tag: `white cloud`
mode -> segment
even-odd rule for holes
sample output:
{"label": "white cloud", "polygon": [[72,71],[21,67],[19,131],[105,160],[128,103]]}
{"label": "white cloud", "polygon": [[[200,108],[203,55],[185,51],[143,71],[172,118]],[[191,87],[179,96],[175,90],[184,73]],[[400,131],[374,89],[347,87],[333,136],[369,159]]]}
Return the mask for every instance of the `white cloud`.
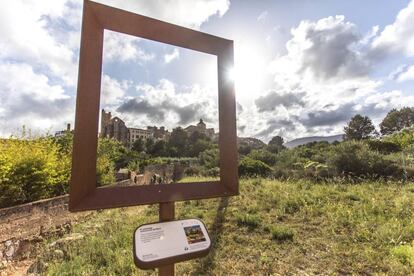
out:
{"label": "white cloud", "polygon": [[[289,138],[314,135],[329,135],[341,133],[346,122],[357,113],[369,116],[375,123],[379,123],[390,109],[414,104],[414,97],[405,95],[402,91],[393,90],[382,92],[383,82],[370,78],[370,73],[374,69],[373,65],[382,59],[374,59],[375,47],[379,47],[378,37],[382,36],[384,32],[378,36],[378,27],[373,27],[371,31],[364,35],[359,33],[356,25],[345,20],[344,16],[336,16],[321,19],[317,21],[303,21],[295,28],[291,30],[292,37],[286,44],[287,53],[274,59],[270,64],[269,68],[274,77],[274,92],[256,99],[256,108],[243,113],[250,112],[249,117],[255,118],[245,125],[253,125],[250,135],[256,135],[268,141],[272,135],[282,134]],[[401,81],[414,78],[414,67],[403,66],[388,77]],[[398,15],[398,20],[393,25],[394,30],[401,29],[407,18],[407,11],[411,9],[411,5]],[[394,46],[390,42],[387,49]],[[289,103],[284,102],[289,95]],[[242,121],[249,121],[249,118],[243,118]]]}
{"label": "white cloud", "polygon": [[263,11],[262,14],[261,12],[257,18],[258,23],[259,22],[262,22],[266,21],[268,15],[268,11]]}
{"label": "white cloud", "polygon": [[115,79],[114,79],[107,75],[103,75],[101,89],[101,103],[104,105],[118,105],[127,92],[125,92],[129,87],[129,82],[125,81],[120,82]]}
{"label": "white cloud", "polygon": [[414,56],[414,0],[409,3],[407,7],[401,10],[393,23],[385,27],[383,31],[373,40],[372,47],[372,56],[376,58],[383,57],[384,55],[395,54],[402,52],[410,56]]}
{"label": "white cloud", "polygon": [[400,82],[411,80],[414,80],[414,65],[412,66],[407,67],[405,71],[400,73],[397,79]]}
{"label": "white cloud", "polygon": [[209,89],[195,85],[187,87],[183,86],[177,86],[169,80],[161,79],[157,85],[143,84],[136,85],[136,96],[131,97],[126,97],[123,103],[114,111],[120,115],[130,126],[143,127],[149,125],[163,125],[170,129],[179,126],[184,127],[192,123],[196,123],[201,117],[207,122],[210,127],[215,127],[217,131],[218,120],[217,94]]}
{"label": "white cloud", "polygon": [[174,48],[173,52],[168,54],[165,54],[164,57],[164,61],[165,63],[169,63],[173,61],[174,59],[178,59],[179,57],[179,52],[178,48]]}
{"label": "white cloud", "polygon": [[123,9],[176,24],[194,28],[198,28],[212,16],[214,15],[223,16],[227,11],[230,5],[230,0],[187,0],[165,1],[160,0],[146,1],[116,0],[96,0],[96,2],[117,7]]}
{"label": "white cloud", "polygon": [[311,78],[324,80],[333,79],[354,78],[365,77],[369,71],[370,67],[359,50],[358,47],[361,42],[361,38],[354,24],[346,21],[344,16],[336,16],[321,19],[315,22],[306,21],[302,21],[297,28],[293,28],[291,31],[293,38],[286,43],[288,54],[273,61],[271,65],[271,70],[280,77],[298,74]]}
{"label": "white cloud", "polygon": [[67,8],[65,5],[66,1],[61,0],[59,1],[50,0],[38,2],[34,0],[28,1],[17,0],[13,1],[8,1],[7,4],[3,4],[0,10],[0,59],[6,59],[17,60],[21,62],[29,62],[39,66],[45,66],[54,76],[64,80],[67,85],[75,85],[77,72],[75,61],[76,59],[71,49],[64,43],[59,42],[56,38],[51,35],[48,28],[48,20],[54,20],[63,16]]}
{"label": "white cloud", "polygon": [[130,60],[143,62],[148,61],[154,59],[155,55],[151,53],[147,53],[138,46],[140,39],[132,36],[114,32],[105,30],[104,37],[104,50],[103,54],[104,56],[104,60],[119,62],[119,61],[124,62]]}
{"label": "white cloud", "polygon": [[25,125],[29,128],[38,129],[44,131],[50,128],[59,128],[64,127],[64,123],[73,121],[73,114],[74,104],[73,99],[66,94],[60,85],[51,85],[48,76],[34,72],[33,68],[27,64],[20,64],[6,63],[0,65],[0,97],[0,136],[9,135],[17,128]]}

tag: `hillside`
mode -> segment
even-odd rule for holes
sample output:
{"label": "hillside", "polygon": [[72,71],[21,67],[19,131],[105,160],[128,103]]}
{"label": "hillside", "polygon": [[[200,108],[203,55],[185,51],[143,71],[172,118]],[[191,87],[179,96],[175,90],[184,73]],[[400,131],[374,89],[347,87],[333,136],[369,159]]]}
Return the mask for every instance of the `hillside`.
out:
{"label": "hillside", "polygon": [[[414,273],[414,232],[412,211],[414,207],[414,184],[407,185],[369,182],[357,185],[337,184],[312,184],[305,182],[284,182],[259,179],[241,180],[240,196],[220,199],[199,200],[177,203],[176,213],[178,218],[200,217],[206,223],[213,241],[213,247],[208,257],[182,263],[176,265],[177,275],[213,275],[338,274],[375,274],[408,275]],[[68,243],[62,244],[57,249],[53,238],[44,243],[45,252],[51,252],[50,247],[59,253],[56,258],[47,253],[39,256],[38,262],[48,275],[156,275],[156,270],[144,271],[135,268],[132,259],[132,232],[140,224],[156,221],[158,217],[158,206],[154,205],[146,208],[124,208],[102,211],[86,222],[75,226],[71,235],[81,235],[82,239],[73,240]]]}
{"label": "hillside", "polygon": [[311,142],[315,142],[326,141],[330,143],[334,142],[335,141],[339,141],[339,142],[343,141],[343,134],[338,134],[340,135],[326,136],[317,136],[298,138],[285,143],[284,146],[286,146],[288,148],[292,148],[296,147],[300,145],[306,144]]}

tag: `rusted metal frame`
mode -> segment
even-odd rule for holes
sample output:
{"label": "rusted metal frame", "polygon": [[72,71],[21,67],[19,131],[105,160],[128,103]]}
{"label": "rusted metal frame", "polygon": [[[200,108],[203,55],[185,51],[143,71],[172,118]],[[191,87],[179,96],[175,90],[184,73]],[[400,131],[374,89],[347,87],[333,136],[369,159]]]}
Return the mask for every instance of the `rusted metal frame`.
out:
{"label": "rusted metal frame", "polygon": [[[160,222],[171,221],[175,219],[175,203],[173,202],[166,202],[164,203],[160,203],[159,206],[159,220]],[[169,265],[160,266],[158,269],[158,274],[161,276],[173,276],[175,271],[175,265],[173,264],[167,264]]]}
{"label": "rusted metal frame", "polygon": [[[78,93],[76,107],[75,130],[69,207],[70,211],[78,211],[129,206],[154,203],[235,195],[238,194],[236,117],[234,83],[226,78],[226,73],[233,65],[233,45],[232,41],[178,26],[85,0],[82,24],[82,33],[79,66]],[[216,55],[218,64],[219,133],[220,167],[220,181],[195,183],[177,183],[165,185],[100,188],[96,188],[97,135],[98,131],[100,91],[102,68],[103,34],[104,29],[108,29],[202,52]]]}
{"label": "rusted metal frame", "polygon": [[98,133],[100,91],[102,68],[103,44],[104,32],[89,6],[89,1],[85,1],[83,11],[79,64],[78,83],[78,90],[76,102],[75,129],[72,158],[72,168],[69,204],[70,208],[75,206],[81,202],[85,197],[96,189],[97,132]]}

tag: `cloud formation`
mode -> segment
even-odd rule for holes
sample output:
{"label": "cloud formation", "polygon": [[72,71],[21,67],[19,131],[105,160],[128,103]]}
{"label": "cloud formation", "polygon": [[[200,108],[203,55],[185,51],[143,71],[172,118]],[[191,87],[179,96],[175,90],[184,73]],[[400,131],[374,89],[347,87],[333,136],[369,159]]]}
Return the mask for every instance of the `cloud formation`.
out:
{"label": "cloud formation", "polygon": [[370,70],[370,65],[364,57],[364,55],[359,49],[362,38],[357,31],[356,25],[346,21],[344,16],[331,16],[314,22],[308,21],[302,21],[298,27],[291,29],[292,39],[286,43],[286,47],[288,54],[275,60],[271,66],[275,74],[308,74],[317,79],[326,80],[334,78],[352,78],[365,77]]}
{"label": "cloud formation", "polygon": [[42,74],[36,73],[30,65],[24,64],[16,64],[9,63],[5,64],[0,64],[0,86],[1,90],[0,97],[0,135],[8,135],[24,125],[32,128],[35,130],[44,130],[50,127],[60,128],[64,127],[62,121],[67,122],[71,122],[74,109],[74,102],[72,98],[65,94],[64,89],[59,85],[51,85],[48,77]]}
{"label": "cloud formation", "polygon": [[165,54],[164,57],[164,61],[165,63],[169,63],[173,61],[174,60],[179,58],[179,52],[178,48],[174,48],[173,52],[171,53]]}
{"label": "cloud formation", "polygon": [[146,84],[135,87],[139,96],[131,97],[122,102],[116,110],[120,115],[133,123],[141,125],[151,125],[155,123],[162,124],[166,126],[184,126],[188,124],[193,123],[202,118],[207,122],[212,124],[212,126],[217,127],[218,119],[216,94],[198,86],[186,87],[178,87],[171,82],[164,79],[159,82],[156,86]]}
{"label": "cloud formation", "polygon": [[305,103],[302,98],[306,93],[295,93],[291,92],[280,94],[274,91],[270,91],[267,95],[260,97],[255,100],[255,103],[257,107],[259,112],[273,111],[279,106],[283,106],[287,108],[294,106],[304,106]]}
{"label": "cloud formation", "polygon": [[230,0],[197,0],[189,1],[185,0],[167,1],[158,0],[148,1],[111,0],[94,0],[97,2],[108,5],[113,6],[130,11],[180,25],[193,28],[198,28],[212,16],[216,15],[221,16],[225,14],[229,8],[230,4]]}
{"label": "cloud formation", "polygon": [[370,55],[374,58],[378,58],[382,59],[391,55],[403,53],[409,56],[414,56],[414,1],[411,1],[408,6],[400,11],[396,17],[395,21],[391,24],[386,26],[382,32],[377,36],[373,40]]}
{"label": "cloud formation", "polygon": [[[76,57],[71,48],[67,46],[67,41],[61,41],[58,37],[53,35],[50,25],[51,19],[56,21],[68,15],[72,9],[68,4],[73,1],[60,1],[48,0],[39,2],[34,0],[22,1],[24,0],[8,1],[7,4],[3,4],[0,10],[0,60],[5,60],[9,59],[25,63],[31,63],[35,66],[39,67],[44,66],[53,76],[63,80],[66,85],[75,85],[76,81]],[[70,23],[76,24],[75,21]]]}
{"label": "cloud formation", "polygon": [[155,58],[155,54],[147,52],[140,48],[139,45],[140,38],[128,35],[105,30],[104,37],[104,50],[103,55],[105,61],[114,62],[136,61],[140,62],[144,62],[152,60]]}

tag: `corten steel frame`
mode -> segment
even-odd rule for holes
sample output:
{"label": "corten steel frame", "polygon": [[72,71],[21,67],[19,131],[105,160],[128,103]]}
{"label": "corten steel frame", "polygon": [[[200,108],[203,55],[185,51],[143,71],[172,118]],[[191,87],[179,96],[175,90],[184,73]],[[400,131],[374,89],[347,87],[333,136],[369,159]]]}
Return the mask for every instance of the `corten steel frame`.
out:
{"label": "corten steel frame", "polygon": [[[233,41],[214,36],[111,7],[85,0],[83,10],[78,83],[71,181],[70,186],[69,211],[78,211],[100,209],[185,200],[237,195],[238,191],[236,116],[234,82],[226,77],[226,72],[234,65],[233,48]],[[217,56],[218,72],[219,135],[220,165],[220,181],[188,183],[174,183],[166,185],[153,185],[118,187],[96,187],[97,180],[96,176],[97,142],[102,65],[104,29],[127,34],[193,50]]]}

